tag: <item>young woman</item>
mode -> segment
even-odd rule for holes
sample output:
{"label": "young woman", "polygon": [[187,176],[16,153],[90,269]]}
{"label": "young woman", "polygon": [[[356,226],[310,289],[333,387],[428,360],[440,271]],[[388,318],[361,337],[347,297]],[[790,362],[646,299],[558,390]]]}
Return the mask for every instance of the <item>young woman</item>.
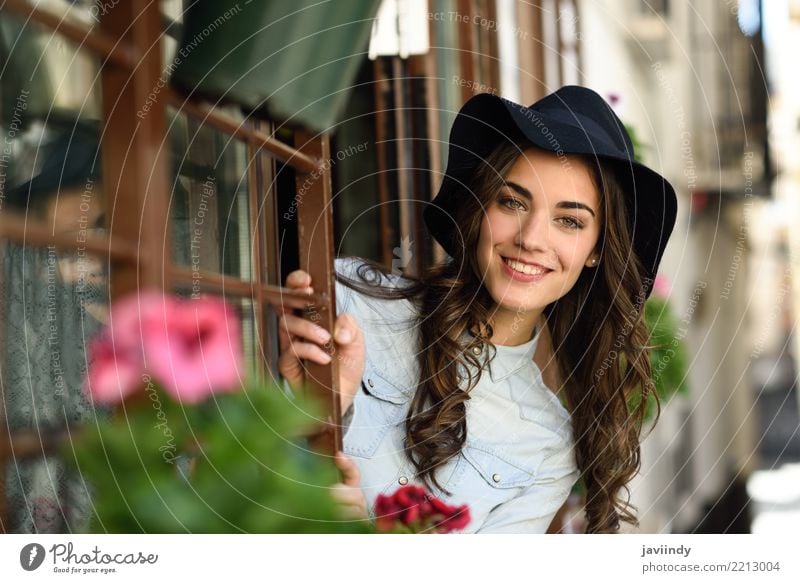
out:
{"label": "young woman", "polygon": [[[281,319],[281,374],[293,389],[303,382],[302,358],[323,364],[339,358],[345,430],[344,451],[336,460],[345,475],[336,495],[355,515],[370,513],[376,496],[412,482],[425,484],[433,494],[455,504],[469,504],[472,519],[467,532],[544,532],[579,477],[585,485],[588,532],[615,532],[622,521],[636,523],[625,496],[626,485],[638,470],[644,400],[652,391],[643,308],[676,216],[676,193],[664,178],[636,162],[625,127],[599,95],[587,88],[566,86],[527,108],[489,94],[476,95],[460,110],[451,132],[448,165],[441,189],[424,214],[427,227],[450,257],[414,279],[385,273],[379,266],[356,259],[337,259],[337,323],[332,343],[327,332],[287,311]],[[288,287],[309,290],[313,282],[300,270],[287,278]]]}

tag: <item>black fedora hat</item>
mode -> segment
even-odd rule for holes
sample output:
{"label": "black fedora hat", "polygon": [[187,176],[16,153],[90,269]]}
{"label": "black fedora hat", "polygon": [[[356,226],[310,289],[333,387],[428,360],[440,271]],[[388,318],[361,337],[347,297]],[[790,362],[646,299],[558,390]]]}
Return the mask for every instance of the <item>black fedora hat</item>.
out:
{"label": "black fedora hat", "polygon": [[592,156],[612,167],[624,190],[634,250],[645,270],[643,284],[645,295],[649,296],[659,264],[676,219],[677,201],[674,189],[664,177],[635,160],[633,146],[624,125],[602,97],[590,89],[578,86],[566,86],[527,107],[488,93],[475,95],[464,104],[454,121],[450,135],[448,165],[439,192],[424,212],[425,223],[433,236],[451,256],[463,241],[458,230],[455,211],[467,196],[474,196],[466,190],[470,176],[482,161],[503,141],[514,142],[525,138],[540,148],[559,154],[580,154]]}

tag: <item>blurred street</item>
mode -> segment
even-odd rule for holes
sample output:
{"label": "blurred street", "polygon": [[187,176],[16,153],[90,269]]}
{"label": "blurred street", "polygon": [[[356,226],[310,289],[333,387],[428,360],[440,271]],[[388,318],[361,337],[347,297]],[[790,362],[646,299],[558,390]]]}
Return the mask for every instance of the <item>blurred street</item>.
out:
{"label": "blurred street", "polygon": [[798,393],[797,370],[790,352],[784,351],[778,354],[758,360],[754,368],[756,380],[754,388],[757,392],[757,404],[760,423],[760,440],[758,452],[761,466],[748,480],[748,492],[753,502],[752,510],[753,514],[752,533],[774,534],[792,532],[800,519],[800,425],[798,411]]}

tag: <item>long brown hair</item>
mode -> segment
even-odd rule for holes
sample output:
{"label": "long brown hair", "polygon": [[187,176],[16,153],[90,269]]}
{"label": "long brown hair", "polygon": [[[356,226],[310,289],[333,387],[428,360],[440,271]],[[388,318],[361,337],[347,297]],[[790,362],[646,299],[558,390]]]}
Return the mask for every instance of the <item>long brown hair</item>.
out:
{"label": "long brown hair", "polygon": [[[610,163],[576,155],[587,163],[600,195],[604,227],[598,242],[601,259],[598,269],[584,269],[571,291],[544,309],[553,344],[555,357],[572,420],[577,465],[586,488],[587,532],[617,532],[621,520],[636,525],[636,518],[628,499],[627,485],[640,468],[640,437],[648,394],[653,393],[647,345],[648,333],[644,322],[642,270],[632,248],[632,239],[622,188]],[[492,152],[464,186],[463,202],[454,218],[464,242],[447,262],[430,267],[407,285],[389,289],[375,286],[376,273],[387,273],[383,267],[368,260],[363,268],[372,273],[357,273],[364,284],[336,274],[341,283],[367,295],[388,299],[411,299],[417,307],[419,336],[418,359],[420,378],[406,417],[405,450],[421,479],[442,489],[435,470],[460,453],[467,437],[466,406],[470,390],[478,383],[483,363],[470,349],[473,343],[490,345],[493,333],[490,316],[493,300],[480,279],[476,253],[482,218],[519,155],[534,145],[524,141],[503,143]],[[471,335],[470,346],[465,344],[465,331]]]}

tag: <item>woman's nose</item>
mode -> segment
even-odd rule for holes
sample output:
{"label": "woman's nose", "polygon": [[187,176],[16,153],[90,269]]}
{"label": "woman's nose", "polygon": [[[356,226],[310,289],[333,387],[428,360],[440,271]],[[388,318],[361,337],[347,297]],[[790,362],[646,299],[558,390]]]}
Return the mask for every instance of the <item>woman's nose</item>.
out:
{"label": "woman's nose", "polygon": [[516,237],[515,244],[527,251],[546,251],[549,247],[549,231],[550,227],[548,219],[545,212],[531,212],[519,224],[519,228]]}

